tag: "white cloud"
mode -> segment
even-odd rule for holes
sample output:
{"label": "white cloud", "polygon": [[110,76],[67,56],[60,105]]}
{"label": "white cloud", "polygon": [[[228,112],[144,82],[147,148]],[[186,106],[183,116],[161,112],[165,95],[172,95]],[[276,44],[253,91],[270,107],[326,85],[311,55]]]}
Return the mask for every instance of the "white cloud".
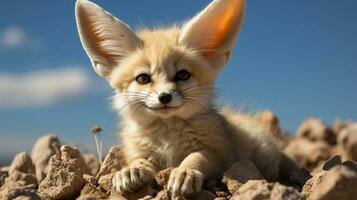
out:
{"label": "white cloud", "polygon": [[0,108],[38,107],[43,106],[53,105],[53,104],[79,96],[85,92],[90,88],[91,80],[90,82],[88,74],[78,67],[63,67],[55,69],[49,69],[23,74],[12,74],[0,73]]}
{"label": "white cloud", "polygon": [[27,35],[27,34],[24,30],[19,27],[13,26],[11,26],[6,28],[0,32],[0,46],[4,48],[10,49],[21,48],[25,47],[38,48],[41,46],[38,40],[34,39]]}

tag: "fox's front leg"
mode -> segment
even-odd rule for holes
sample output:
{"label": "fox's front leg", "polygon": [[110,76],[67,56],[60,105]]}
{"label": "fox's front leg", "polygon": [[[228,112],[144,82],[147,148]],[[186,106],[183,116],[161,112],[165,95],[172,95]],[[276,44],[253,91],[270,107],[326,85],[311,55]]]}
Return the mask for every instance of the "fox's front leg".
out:
{"label": "fox's front leg", "polygon": [[209,151],[198,151],[200,152],[195,152],[188,155],[182,162],[179,167],[172,170],[169,180],[168,184],[168,188],[172,194],[182,196],[189,196],[195,193],[201,191],[203,183],[205,179],[216,175],[220,172],[222,165],[217,156]]}
{"label": "fox's front leg", "polygon": [[150,158],[146,159],[143,158],[135,160],[128,165],[128,167],[125,167],[118,172],[117,171],[112,181],[114,189],[121,193],[127,192],[131,192],[130,193],[135,191],[146,184],[152,180],[153,180],[156,169],[154,159]]}

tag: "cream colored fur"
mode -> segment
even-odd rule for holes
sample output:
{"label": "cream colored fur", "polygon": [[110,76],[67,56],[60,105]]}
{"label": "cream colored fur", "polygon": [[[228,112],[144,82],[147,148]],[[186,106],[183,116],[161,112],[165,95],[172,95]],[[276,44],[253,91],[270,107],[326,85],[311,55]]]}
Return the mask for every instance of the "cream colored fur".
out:
{"label": "cream colored fur", "polygon": [[[252,160],[262,172],[267,179],[276,180],[279,175],[279,163],[282,155],[275,147],[261,124],[250,116],[215,108],[213,101],[214,92],[213,85],[218,72],[226,63],[238,37],[244,14],[244,0],[214,0],[207,8],[181,27],[176,27],[152,30],[144,30],[134,33],[127,25],[115,18],[98,6],[86,0],[77,0],[76,13],[78,27],[82,43],[97,73],[106,78],[117,94],[113,97],[113,105],[120,112],[122,120],[120,137],[124,145],[127,167],[118,172],[113,180],[113,184],[117,190],[121,192],[134,191],[152,179],[157,172],[168,167],[174,167],[169,180],[168,187],[173,194],[186,196],[201,190],[204,180],[222,173],[233,162],[243,158]],[[184,69],[192,75],[187,81],[174,81],[175,73]],[[165,106],[160,103],[157,96],[163,92],[172,93],[172,101]],[[136,77],[143,73],[150,75],[152,81],[148,84],[140,84],[136,81]]]}

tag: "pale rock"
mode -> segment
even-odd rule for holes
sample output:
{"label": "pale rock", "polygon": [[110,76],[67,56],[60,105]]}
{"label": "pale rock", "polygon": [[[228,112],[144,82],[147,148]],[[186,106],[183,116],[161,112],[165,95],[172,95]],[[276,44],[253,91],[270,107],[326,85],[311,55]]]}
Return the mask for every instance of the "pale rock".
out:
{"label": "pale rock", "polygon": [[101,176],[114,173],[120,170],[124,164],[124,157],[122,148],[118,146],[115,146],[110,149],[108,153],[101,166],[97,175],[97,178]]}
{"label": "pale rock", "polygon": [[312,191],[320,184],[325,177],[327,171],[319,171],[321,172],[317,173],[310,179],[306,182],[301,192],[302,196],[306,199],[310,199]]}
{"label": "pale rock", "polygon": [[253,180],[264,179],[260,172],[259,171],[251,161],[247,160],[242,160],[232,164],[232,166],[224,173],[222,182],[227,185],[227,187],[231,194],[234,194],[241,185],[245,183],[249,180]]}
{"label": "pale rock", "polygon": [[264,180],[250,180],[238,189],[231,199],[234,200],[242,200],[240,199],[249,200],[302,200],[302,198],[299,193],[295,188],[291,187],[287,187],[282,185],[278,183],[269,183]]}
{"label": "pale rock", "polygon": [[338,143],[342,148],[348,159],[352,160],[357,162],[357,122],[346,127],[342,130],[338,136]]}
{"label": "pale rock", "polygon": [[305,138],[314,142],[317,141],[322,141],[326,142],[330,144],[336,144],[336,136],[334,132],[329,128],[326,126],[322,120],[315,118],[305,120],[298,129],[296,134],[298,138]]}
{"label": "pale rock", "polygon": [[114,176],[115,172],[120,171],[120,170],[125,163],[124,160],[124,156],[122,151],[122,147],[116,146],[110,149],[99,170],[96,177],[100,186],[104,188],[105,190],[109,191],[112,187],[112,180]]}
{"label": "pale rock", "polygon": [[97,199],[95,195],[89,194],[85,194],[87,195],[82,195],[77,198],[76,200],[100,200],[98,199]]}
{"label": "pale rock", "polygon": [[30,157],[24,152],[17,154],[14,158],[10,166],[8,172],[10,177],[15,171],[17,171],[28,174],[35,174],[35,167]]}
{"label": "pale rock", "polygon": [[100,176],[98,180],[98,183],[104,190],[109,191],[113,188],[112,180],[114,176],[114,173],[110,174],[108,174]]}
{"label": "pale rock", "polygon": [[294,160],[296,161],[302,166],[310,170],[311,170],[317,166],[320,162],[325,161],[330,157],[329,146],[329,145],[324,142],[320,141],[313,142],[309,140],[302,138],[297,138],[293,140],[284,148],[284,153]]}
{"label": "pale rock", "polygon": [[153,196],[147,195],[144,197],[137,200],[151,200],[154,198],[152,197]]}
{"label": "pale rock", "polygon": [[38,182],[41,182],[45,177],[48,171],[48,164],[50,159],[53,155],[58,154],[59,156],[60,150],[60,142],[57,136],[52,134],[51,134],[39,138],[34,145],[32,150],[31,157],[36,168],[36,175]]}
{"label": "pale rock", "polygon": [[111,200],[129,200],[121,194],[114,191],[114,190],[112,191],[111,192],[111,193],[108,199]]}
{"label": "pale rock", "polygon": [[4,183],[1,187],[0,192],[0,196],[8,196],[11,191],[15,188],[32,187],[36,187],[38,184],[37,180],[35,176],[35,169],[31,159],[27,154],[23,152],[16,155],[8,169],[8,177],[6,177]]}
{"label": "pale rock", "polygon": [[24,186],[15,182],[7,182],[6,184],[1,187],[0,194],[0,199],[3,200],[12,200],[17,198],[20,199],[24,199],[29,198],[32,200],[40,200],[41,198],[39,194],[37,193],[36,189],[36,185],[30,185]]}
{"label": "pale rock", "polygon": [[314,186],[304,190],[311,190],[305,192],[305,196],[307,200],[336,200],[334,199],[343,200],[351,200],[357,196],[357,173],[345,166],[340,165],[334,167],[329,171],[328,171],[320,178],[319,183],[314,184]]}
{"label": "pale rock", "polygon": [[72,199],[77,197],[86,182],[83,178],[85,164],[83,158],[82,158],[78,149],[65,145],[60,148],[61,154],[61,158],[57,155],[53,155],[50,160],[49,165],[49,170],[47,175],[40,185],[39,188],[40,193],[44,196],[53,199]]}
{"label": "pale rock", "polygon": [[84,197],[89,198],[89,196],[94,197],[96,199],[108,199],[109,194],[99,187],[97,187],[93,184],[89,183],[87,183],[83,188],[80,193],[80,197],[78,197],[83,199]]}
{"label": "pale rock", "polygon": [[37,180],[34,174],[32,174],[21,172],[17,170],[14,170],[11,175],[5,180],[5,185],[7,181],[8,182],[14,182],[19,183],[16,185],[22,186],[33,185],[37,186],[38,184]]}
{"label": "pale rock", "polygon": [[146,185],[140,188],[136,191],[133,193],[128,193],[120,194],[129,200],[136,200],[144,197],[148,195],[150,196],[154,196],[155,194],[155,192],[151,184],[147,185]]}
{"label": "pale rock", "polygon": [[93,184],[94,185],[95,185],[97,181],[95,177],[91,175],[85,174],[83,174],[83,179],[89,183]]}
{"label": "pale rock", "polygon": [[4,171],[0,171],[0,188],[5,182],[6,177],[8,177],[8,172]]}

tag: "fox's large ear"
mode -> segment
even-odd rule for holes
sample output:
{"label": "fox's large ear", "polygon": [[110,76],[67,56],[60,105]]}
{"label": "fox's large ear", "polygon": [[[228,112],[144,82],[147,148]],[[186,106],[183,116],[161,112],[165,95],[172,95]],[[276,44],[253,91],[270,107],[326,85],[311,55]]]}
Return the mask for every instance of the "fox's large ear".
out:
{"label": "fox's large ear", "polygon": [[130,28],[129,26],[117,19],[97,5],[87,0],[77,0],[76,5],[76,20],[79,33],[82,44],[89,57],[96,72],[103,77],[107,77],[113,68],[119,64],[120,60],[138,47],[141,43],[140,39],[136,35]]}
{"label": "fox's large ear", "polygon": [[244,15],[245,4],[245,0],[214,0],[210,5],[191,20],[184,25],[178,42],[196,50],[214,67],[218,69],[224,66],[226,63],[239,35],[240,30]]}

